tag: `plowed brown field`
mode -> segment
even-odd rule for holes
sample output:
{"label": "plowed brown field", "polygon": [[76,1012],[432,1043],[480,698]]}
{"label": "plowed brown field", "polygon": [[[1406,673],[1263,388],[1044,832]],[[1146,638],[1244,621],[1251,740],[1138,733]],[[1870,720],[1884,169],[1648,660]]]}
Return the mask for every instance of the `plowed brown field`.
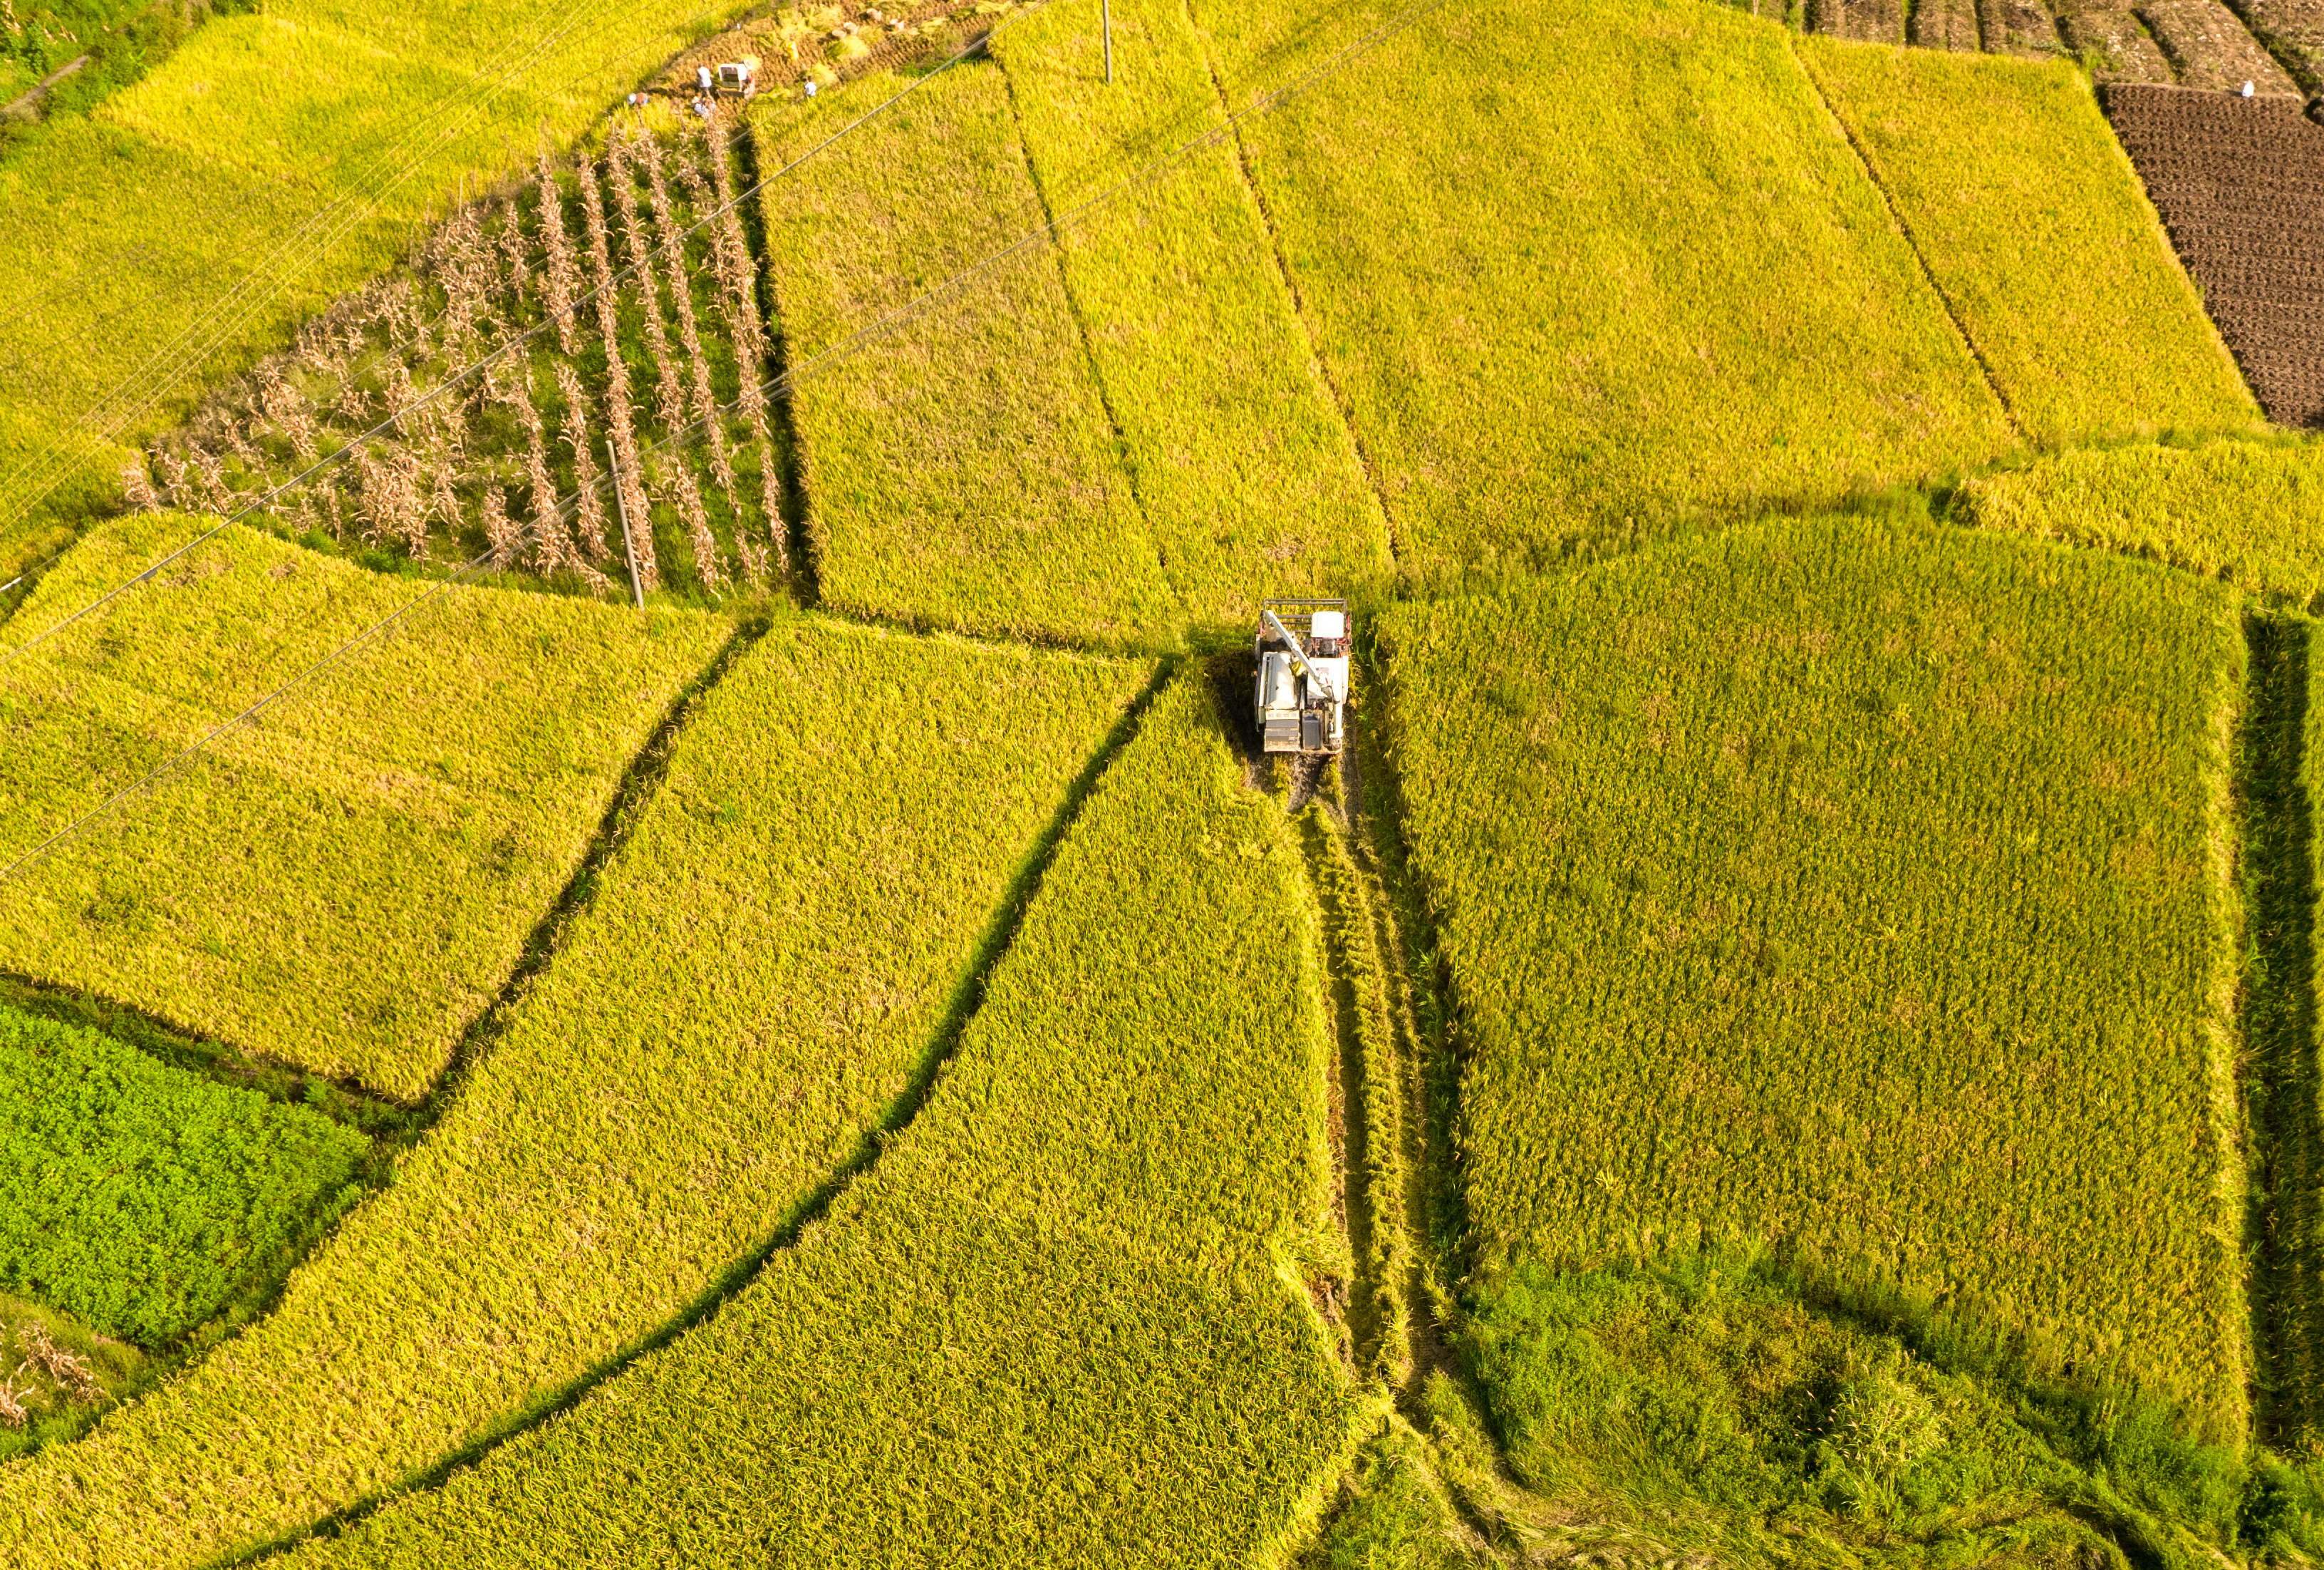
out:
{"label": "plowed brown field", "polygon": [[2182,257],[2205,293],[2206,304],[2269,416],[2282,425],[2324,427],[2324,129],[2308,116],[2300,99],[2288,96],[2252,97],[2157,86],[2116,85],[2106,89],[2106,108]]}

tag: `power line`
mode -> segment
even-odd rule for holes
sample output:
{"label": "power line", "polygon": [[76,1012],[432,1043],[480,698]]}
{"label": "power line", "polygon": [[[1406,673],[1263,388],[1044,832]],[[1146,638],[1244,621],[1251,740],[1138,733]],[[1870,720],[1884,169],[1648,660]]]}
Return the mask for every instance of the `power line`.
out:
{"label": "power line", "polygon": [[[88,605],[10,649],[0,651],[0,669],[143,581],[172,560],[255,512],[271,509],[281,495],[305,484],[406,417],[431,404],[553,327],[558,319],[549,316],[444,379],[300,471]],[[824,138],[771,174],[764,175],[701,216],[664,243],[680,243],[730,212],[987,46],[991,37],[1051,1],[1038,0],[968,42],[933,70],[914,78],[897,92]],[[651,260],[650,254],[610,272],[606,278],[571,301],[574,312],[620,285]]]}
{"label": "power line", "polygon": [[[1222,142],[1242,120],[1264,114],[1342,69],[1353,60],[1451,1],[1424,0],[1335,52],[1295,79],[1227,114],[1220,124],[1148,161],[1110,185],[820,353],[763,384],[768,394],[790,389],[801,376],[858,347],[937,300],[948,297],[1069,223],[1194,152]],[[495,545],[476,555],[384,617],[366,626],[235,715],[217,725],[0,868],[1,884],[116,806],[185,763],[219,736],[250,720],[366,642],[386,632],[422,605],[456,584],[504,548]],[[549,522],[562,526],[582,494],[577,489],[563,497],[546,515],[530,521],[517,532],[517,541]],[[143,581],[189,545],[131,581]],[[669,435],[682,436],[706,422],[698,420]],[[210,538],[228,525],[222,523],[200,538]],[[722,414],[734,406],[727,403],[714,412]]]}

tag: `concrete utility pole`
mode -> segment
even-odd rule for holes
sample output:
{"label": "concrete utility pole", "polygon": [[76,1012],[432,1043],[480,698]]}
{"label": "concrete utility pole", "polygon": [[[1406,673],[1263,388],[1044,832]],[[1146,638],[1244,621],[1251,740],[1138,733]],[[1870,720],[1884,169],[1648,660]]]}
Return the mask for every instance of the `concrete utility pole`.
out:
{"label": "concrete utility pole", "polygon": [[1111,8],[1110,0],[1101,0],[1104,49],[1104,68],[1106,83],[1111,86],[1114,80],[1113,54],[1111,24]]}
{"label": "concrete utility pole", "polygon": [[622,533],[628,569],[635,607],[641,611],[644,608],[635,549],[618,458],[613,443],[609,438],[605,447],[617,512]]}

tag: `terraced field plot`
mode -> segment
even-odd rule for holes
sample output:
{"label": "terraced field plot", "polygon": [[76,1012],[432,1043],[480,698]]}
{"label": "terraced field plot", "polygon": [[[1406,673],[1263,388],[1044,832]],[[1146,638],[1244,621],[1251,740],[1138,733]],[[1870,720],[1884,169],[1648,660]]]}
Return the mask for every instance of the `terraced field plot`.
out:
{"label": "terraced field plot", "polygon": [[[791,396],[807,504],[807,525],[824,601],[844,613],[992,633],[1128,645],[1169,640],[1182,619],[1092,372],[1016,129],[1007,78],[997,66],[975,64],[946,72],[849,139],[843,155],[808,166],[764,199],[770,276],[797,386]],[[788,162],[896,85],[877,75],[810,107],[762,115],[760,162],[770,168]],[[921,298],[964,272],[964,287],[921,305]],[[932,140],[953,149],[944,161],[919,155]]]}
{"label": "terraced field plot", "polygon": [[[93,532],[1,631],[0,693],[0,720],[14,741],[0,752],[0,861],[13,864],[159,768],[152,784],[0,883],[0,966],[39,981],[107,995],[248,1053],[410,1101],[424,1095],[577,865],[629,761],[733,632],[723,620],[659,611],[641,617],[578,602],[397,582],[236,527],[204,542],[104,609],[45,639],[46,631],[203,530],[194,520],[149,513]],[[366,640],[298,689],[178,764],[183,751],[362,632],[408,606],[392,636]]]}
{"label": "terraced field plot", "polygon": [[1471,1064],[1462,1081],[1469,1205],[1487,1270],[1517,1250],[1581,1264],[1638,1250],[1762,1240],[1791,1251],[1808,1272],[1877,1279],[1941,1298],[1973,1325],[2028,1337],[2038,1359],[2110,1371],[2179,1399],[2216,1436],[2242,1432],[2246,1371],[2230,1014],[2236,961],[2226,854],[2227,742],[2245,660],[2233,598],[2217,586],[2149,567],[1990,537],[1840,522],[1761,527],[1648,554],[1500,598],[1397,612],[1389,623],[1394,715],[1417,863],[1436,890]]}
{"label": "terraced field plot", "polygon": [[0,1540],[12,1564],[193,1565],[308,1525],[430,1468],[668,1327],[752,1251],[794,1226],[819,1186],[852,1161],[905,1099],[973,984],[981,950],[1071,787],[1147,674],[1139,666],[797,623],[779,625],[737,663],[682,734],[657,792],[543,972],[429,1134],[400,1162],[394,1184],[356,1212],[292,1279],[274,1314],[89,1438],[0,1477]]}
{"label": "terraced field plot", "polygon": [[1023,20],[995,41],[1045,208],[1070,217],[1058,237],[1065,280],[1169,581],[1197,625],[1240,631],[1250,605],[1265,594],[1362,592],[1385,586],[1392,568],[1384,515],[1319,367],[1231,137],[1189,147],[1194,139],[1224,129],[1224,114],[1201,38],[1175,0],[1136,0],[1115,10],[1118,48],[1139,62],[1111,88],[1104,81],[1100,41],[1069,5]]}
{"label": "terraced field plot", "polygon": [[[1359,0],[1115,0],[1111,85],[1095,6],[785,8],[666,59],[586,151],[495,121],[414,178],[499,149],[516,181],[464,201],[398,267],[301,327],[237,325],[251,367],[123,477],[139,504],[231,510],[529,328],[540,336],[469,392],[406,414],[266,520],[315,551],[236,528],[17,659],[10,653],[195,527],[152,510],[97,530],[0,630],[0,868],[392,606],[413,607],[342,666],[0,885],[0,993],[118,1035],[91,1119],[122,1104],[131,1172],[55,1133],[57,1062],[26,1094],[20,1228],[0,1169],[0,1277],[152,1342],[152,1356],[0,1295],[0,1566],[987,1564],[1509,1569],[1522,1562],[2285,1564],[2324,1556],[2324,1466],[2293,1454],[2318,1251],[2313,1162],[2284,1138],[2315,1043],[2255,1020],[2310,1019],[2304,695],[2287,607],[2316,595],[2309,448],[2267,432],[2080,78],[2061,64],[1847,46],[1697,0],[1566,0],[1498,12]],[[447,81],[491,58],[508,17],[311,0],[93,123],[185,148],[189,213],[212,165],[296,181],[334,137],[384,156],[391,133],[344,82],[261,92],[285,42],[324,27]],[[1241,754],[1247,665],[1157,655],[1241,643],[1256,596],[1304,587],[1357,601],[1357,750],[1338,780]],[[293,1168],[261,1194],[137,1162],[208,1125],[139,1047],[186,1059],[387,1131],[353,1191],[289,1121],[201,1169]],[[1839,3],[1816,25],[2039,47],[2040,6]],[[756,50],[765,89],[705,136],[688,72]],[[622,604],[615,494],[643,520],[650,612]],[[731,221],[692,221],[835,135]],[[436,589],[425,577],[482,551],[501,586]],[[382,1108],[307,1074],[348,1074],[417,1104]],[[224,1036],[216,1062],[132,1010]],[[1895,488],[1844,517],[1768,522]]]}
{"label": "terraced field plot", "polygon": [[1329,1224],[1324,1054],[1314,917],[1281,813],[1242,790],[1201,683],[1180,681],[1160,697],[1074,825],[924,1110],[825,1216],[703,1325],[638,1363],[560,1419],[512,1443],[467,1473],[291,1556],[299,1565],[613,1564],[648,1543],[678,1565],[1225,1565],[1276,1562],[1308,1521],[1354,1436],[1354,1392],[1302,1284],[1345,1269]]}
{"label": "terraced field plot", "polygon": [[[2014,443],[2002,411],[1779,28],[1711,6],[1558,3],[1484,20],[1448,12],[1243,127],[1250,164],[1333,374],[1380,480],[1403,568],[1421,581],[1470,565],[1515,568],[1679,516],[1727,514],[1758,501],[1812,502],[1997,457]],[[1301,8],[1280,4],[1203,16],[1235,101],[1295,73],[1268,31],[1294,29]]]}
{"label": "terraced field plot", "polygon": [[[2286,95],[2324,88],[2324,8],[2314,0],[2255,0],[2231,6],[2219,0],[2151,0],[2134,5],[2119,0],[1921,0],[1905,6],[1894,0],[1811,0],[1788,8],[1792,21],[1814,32],[1856,41],[2037,59],[2079,59],[2100,81],[2176,86],[2232,93],[2248,80],[2261,93]],[[1741,0],[1738,8],[1777,18],[1787,14],[1784,5]]]}
{"label": "terraced field plot", "polygon": [[[754,260],[745,238],[731,128],[720,122],[678,132],[630,116],[602,155],[552,162],[544,152],[530,182],[495,200],[467,205],[431,236],[419,260],[302,327],[297,343],[217,395],[126,476],[137,501],[242,517],[322,546],[403,561],[471,560],[604,594],[630,591],[626,557],[634,549],[641,590],[669,583],[697,593],[785,582],[792,564],[781,497],[783,454],[767,392],[773,364]],[[350,446],[349,460],[299,484],[318,460]]]}
{"label": "terraced field plot", "polygon": [[371,0],[295,0],[209,23],[159,69],[88,115],[53,125],[0,168],[0,296],[13,304],[0,326],[0,566],[13,566],[69,540],[71,522],[117,504],[127,449],[190,408],[207,378],[237,372],[288,337],[293,325],[384,267],[466,180],[516,172],[535,154],[543,130],[569,136],[595,119],[610,98],[722,7],[682,0],[592,13],[558,0],[488,9],[449,0],[384,7]]}
{"label": "terraced field plot", "polygon": [[1807,42],[1798,52],[1886,193],[2018,427],[2041,448],[2170,429],[2252,429],[2261,424],[2251,398],[2124,161],[2085,79],[2064,65]]}
{"label": "terraced field plot", "polygon": [[2324,590],[2324,449],[2310,444],[2217,441],[2187,448],[2146,445],[2064,452],[2020,469],[1974,477],[1962,489],[1965,516],[1978,524],[2092,548],[2137,554],[2231,582],[2264,596],[2311,607]]}

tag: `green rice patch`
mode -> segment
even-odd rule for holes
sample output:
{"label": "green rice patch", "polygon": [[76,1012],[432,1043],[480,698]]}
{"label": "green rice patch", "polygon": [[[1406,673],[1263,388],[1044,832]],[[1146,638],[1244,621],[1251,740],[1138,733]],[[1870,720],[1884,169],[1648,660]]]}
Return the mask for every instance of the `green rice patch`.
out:
{"label": "green rice patch", "polygon": [[320,1114],[165,1066],[94,1031],[0,1009],[0,1288],[54,1306],[104,1334],[154,1348],[208,1320],[249,1282],[286,1258],[323,1207],[346,1199],[369,1141]]}

